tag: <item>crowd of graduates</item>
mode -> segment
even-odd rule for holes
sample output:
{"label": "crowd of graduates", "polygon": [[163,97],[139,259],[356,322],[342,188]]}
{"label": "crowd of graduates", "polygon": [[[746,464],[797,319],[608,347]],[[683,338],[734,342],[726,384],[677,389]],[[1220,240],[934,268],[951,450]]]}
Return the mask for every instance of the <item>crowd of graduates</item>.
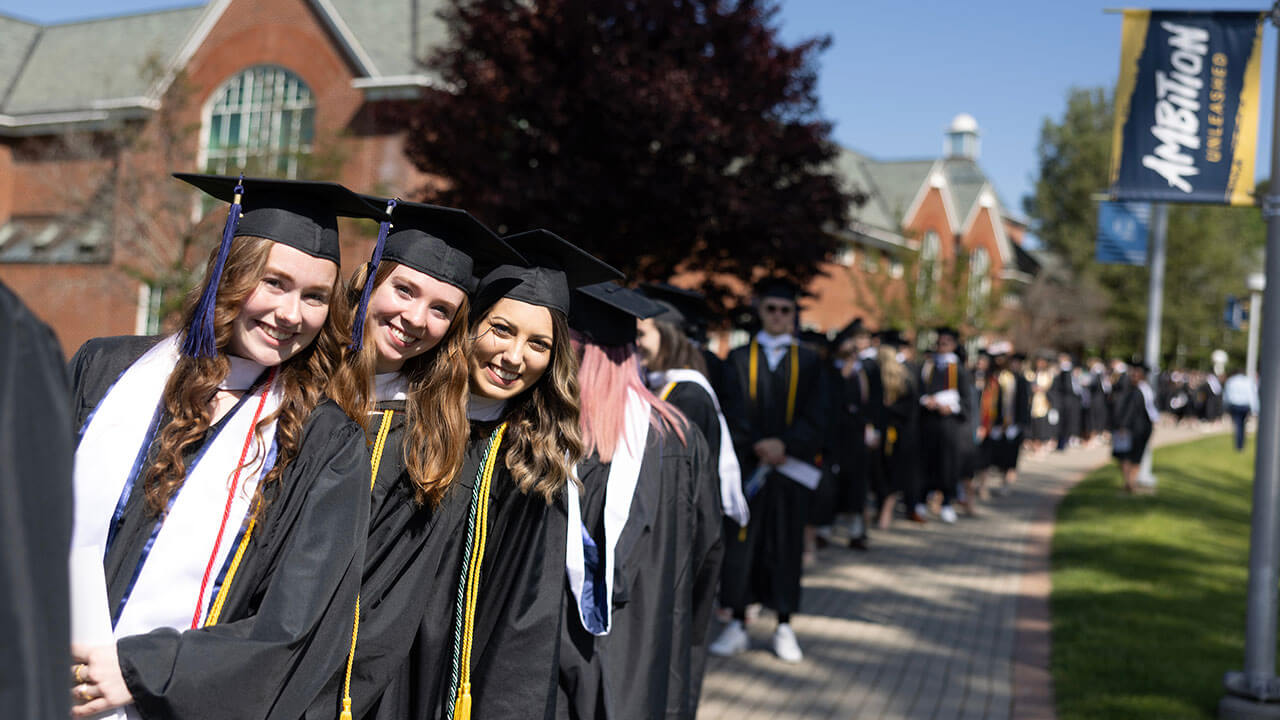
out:
{"label": "crowd of graduates", "polygon": [[[950,522],[1015,482],[1021,448],[1066,447],[1110,432],[1116,456],[1135,469],[1154,424],[1156,398],[1139,366],[1080,371],[1066,358],[1028,360],[1001,342],[970,355],[956,330],[936,327],[923,354],[899,330],[872,331],[856,319],[833,339],[798,333],[798,287],[783,278],[764,278],[752,297],[755,333],[722,359],[706,350],[707,308],[700,294],[663,283],[627,288],[623,274],[545,228],[500,237],[463,210],[361,194],[335,184],[179,173],[177,178],[230,205],[223,234],[172,335],[96,338],[79,349],[62,378],[52,337],[10,292],[0,292],[7,325],[0,410],[10,428],[3,458],[6,517],[0,616],[10,622],[0,700],[23,717],[103,717],[146,718],[693,718],[708,656],[746,652],[749,609],[762,604],[777,615],[771,649],[787,663],[804,658],[790,621],[799,611],[805,558],[821,541],[868,549],[868,524],[887,530],[897,518]],[[340,215],[378,223],[378,239],[369,261],[343,279],[337,219]],[[717,604],[726,622],[712,639]]]}

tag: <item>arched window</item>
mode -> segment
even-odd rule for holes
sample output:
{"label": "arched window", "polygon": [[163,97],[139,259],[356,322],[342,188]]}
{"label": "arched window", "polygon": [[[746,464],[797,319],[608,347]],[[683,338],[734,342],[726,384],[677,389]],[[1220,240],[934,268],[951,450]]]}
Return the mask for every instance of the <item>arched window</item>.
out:
{"label": "arched window", "polygon": [[934,287],[940,279],[941,272],[940,251],[940,240],[937,232],[931,230],[924,233],[919,252],[919,263],[917,281],[917,294],[920,300],[927,302],[931,295]]}
{"label": "arched window", "polygon": [[973,250],[970,260],[968,291],[971,310],[977,311],[978,306],[986,302],[991,290],[991,279],[990,275],[991,265],[989,254],[985,248],[979,247]]}
{"label": "arched window", "polygon": [[246,69],[227,80],[212,96],[206,107],[202,133],[205,171],[229,175],[244,170],[246,174],[291,178],[299,177],[299,160],[311,152],[314,130],[314,97],[309,87],[295,74],[279,66],[257,65]]}

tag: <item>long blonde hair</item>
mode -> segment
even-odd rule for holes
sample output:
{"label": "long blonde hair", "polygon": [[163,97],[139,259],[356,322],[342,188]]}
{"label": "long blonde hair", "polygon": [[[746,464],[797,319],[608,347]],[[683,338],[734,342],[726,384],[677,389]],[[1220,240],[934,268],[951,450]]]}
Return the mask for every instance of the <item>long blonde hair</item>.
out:
{"label": "long blonde hair", "polygon": [[882,383],[884,391],[884,401],[886,405],[891,405],[907,392],[909,384],[909,378],[907,369],[904,364],[898,361],[896,349],[892,346],[882,344],[877,351],[877,359],[880,369]]}

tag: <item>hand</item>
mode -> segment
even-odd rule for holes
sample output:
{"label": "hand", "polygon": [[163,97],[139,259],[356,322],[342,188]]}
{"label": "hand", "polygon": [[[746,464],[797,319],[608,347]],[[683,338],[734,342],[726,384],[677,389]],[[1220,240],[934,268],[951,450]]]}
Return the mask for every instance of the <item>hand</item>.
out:
{"label": "hand", "polygon": [[757,442],[753,445],[753,449],[762,463],[770,465],[781,465],[785,460],[785,445],[779,438],[766,438]]}
{"label": "hand", "polygon": [[976,432],[977,437],[980,442],[986,439],[988,433],[985,428],[979,427]]}
{"label": "hand", "polygon": [[923,405],[926,409],[933,410],[938,409],[938,404],[935,398],[932,395],[924,397]]}
{"label": "hand", "polygon": [[115,645],[89,646],[73,643],[71,647],[73,680],[72,693],[73,704],[71,716],[79,718],[87,717],[132,703],[133,699],[123,679],[119,664]]}
{"label": "hand", "polygon": [[948,406],[935,403],[934,406],[938,413],[943,416],[948,416],[952,414],[951,408]]}

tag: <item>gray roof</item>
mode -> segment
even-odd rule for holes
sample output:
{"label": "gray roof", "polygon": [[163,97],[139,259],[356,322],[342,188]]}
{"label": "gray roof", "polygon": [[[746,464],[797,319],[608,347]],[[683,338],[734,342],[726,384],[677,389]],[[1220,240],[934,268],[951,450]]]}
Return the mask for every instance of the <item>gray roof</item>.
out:
{"label": "gray roof", "polygon": [[91,109],[104,102],[144,96],[159,74],[146,72],[148,63],[155,63],[160,70],[172,58],[196,21],[205,10],[195,7],[47,26],[43,27],[0,111],[12,115]]}
{"label": "gray roof", "polygon": [[372,58],[378,75],[392,77],[427,73],[419,65],[433,50],[443,46],[449,39],[448,27],[437,15],[445,0],[329,0],[364,51]]}
{"label": "gray roof", "polygon": [[959,216],[957,220],[963,223],[979,198],[982,189],[989,181],[973,159],[953,157],[943,160],[943,168],[955,208]]}
{"label": "gray roof", "polygon": [[[130,99],[129,107],[146,107],[140,100],[147,96],[158,75],[146,72],[148,64],[156,61],[161,69],[173,62],[209,7],[203,5],[43,26],[0,15],[0,114],[15,117],[110,108]],[[447,28],[437,14],[444,0],[311,0],[312,8],[333,27],[345,28],[346,36],[340,40],[371,61],[368,71],[373,79],[427,75],[417,64],[421,57],[447,40]]]}
{"label": "gray roof", "polygon": [[887,210],[896,221],[894,226],[899,227],[904,216],[927,179],[929,171],[936,161],[930,160],[882,161],[868,161],[866,166],[876,185]]}
{"label": "gray roof", "polygon": [[850,206],[850,218],[855,221],[895,233],[899,233],[900,223],[883,197],[877,184],[867,168],[868,159],[855,151],[841,147],[834,164],[842,180],[842,189],[850,193],[862,193],[866,200],[860,207],[855,204]]}

